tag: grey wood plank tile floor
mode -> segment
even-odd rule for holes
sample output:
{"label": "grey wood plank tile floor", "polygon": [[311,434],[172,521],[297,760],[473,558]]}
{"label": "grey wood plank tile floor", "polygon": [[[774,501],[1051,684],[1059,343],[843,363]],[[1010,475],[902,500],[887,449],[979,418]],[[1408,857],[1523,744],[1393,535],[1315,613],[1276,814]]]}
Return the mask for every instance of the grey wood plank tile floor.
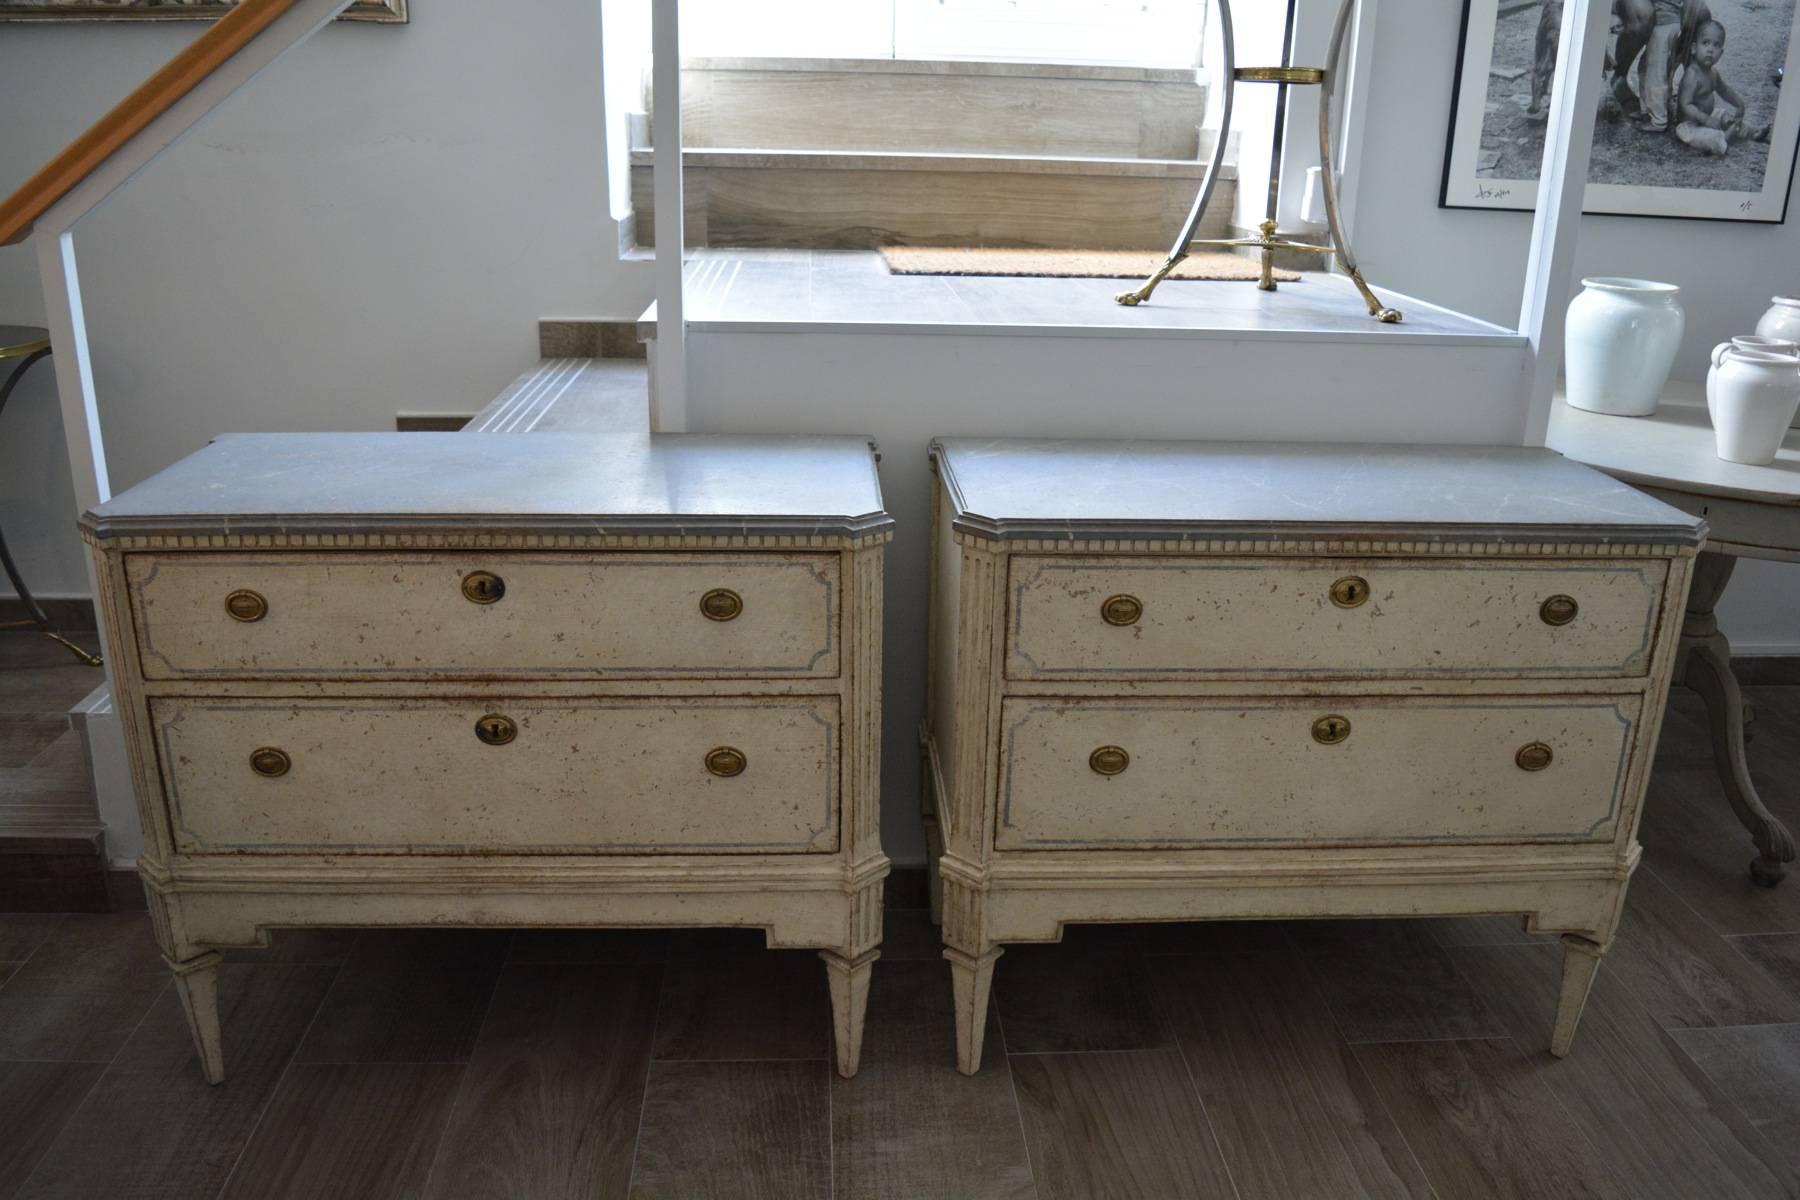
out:
{"label": "grey wood plank tile floor", "polygon": [[[815,1197],[983,1200],[1199,1197],[1800,1197],[1800,878],[1767,892],[1745,881],[1750,848],[1714,781],[1697,701],[1677,691],[1644,824],[1645,854],[1618,945],[1600,973],[1574,1054],[1559,1062],[1545,1052],[1559,951],[1506,916],[1447,920],[1074,927],[1060,946],[1017,948],[999,962],[982,1073],[966,1079],[953,1070],[949,978],[922,910],[892,910],[887,953],[876,968],[862,1072],[847,1082],[832,1073],[822,964],[809,952],[767,950],[747,931],[296,931],[228,957],[221,984],[230,1078],[216,1089],[202,1081],[176,996],[163,979],[144,914],[0,915],[0,1198],[316,1198]],[[1800,685],[1752,686],[1760,717],[1752,758],[1768,802],[1800,824]],[[894,897],[917,906],[924,894],[907,880]]]}

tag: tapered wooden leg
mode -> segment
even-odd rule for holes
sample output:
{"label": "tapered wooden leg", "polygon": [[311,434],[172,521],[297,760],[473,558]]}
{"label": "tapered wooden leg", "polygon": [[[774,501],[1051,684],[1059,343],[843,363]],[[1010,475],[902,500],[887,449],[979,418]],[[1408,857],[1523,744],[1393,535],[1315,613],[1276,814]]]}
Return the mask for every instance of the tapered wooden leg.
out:
{"label": "tapered wooden leg", "polygon": [[179,962],[164,958],[174,977],[174,983],[181,1000],[205,1077],[210,1084],[220,1084],[224,1078],[224,1070],[221,1029],[218,1007],[217,982],[221,956],[213,951]]}
{"label": "tapered wooden leg", "polygon": [[1562,939],[1564,950],[1563,972],[1551,1040],[1551,1053],[1560,1058],[1568,1055],[1587,999],[1606,947],[1577,935],[1565,934]]}
{"label": "tapered wooden leg", "polygon": [[994,965],[1004,950],[994,947],[981,954],[972,956],[948,946],[943,953],[951,965],[957,1042],[957,1069],[964,1075],[974,1075],[980,1068]]}
{"label": "tapered wooden leg", "polygon": [[858,1070],[873,962],[879,957],[879,950],[871,950],[851,958],[827,949],[820,954],[827,967],[833,1018],[837,1067],[840,1077],[852,1078]]}

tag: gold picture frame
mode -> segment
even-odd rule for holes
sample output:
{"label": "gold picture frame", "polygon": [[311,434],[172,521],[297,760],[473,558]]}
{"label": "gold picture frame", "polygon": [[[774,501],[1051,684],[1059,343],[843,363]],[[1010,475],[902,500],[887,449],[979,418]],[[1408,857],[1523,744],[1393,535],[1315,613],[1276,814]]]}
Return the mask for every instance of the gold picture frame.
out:
{"label": "gold picture frame", "polygon": [[[218,19],[233,7],[233,0],[0,0],[0,22],[101,21],[209,20]],[[376,23],[404,23],[408,21],[407,0],[358,0],[342,15],[341,20]]]}

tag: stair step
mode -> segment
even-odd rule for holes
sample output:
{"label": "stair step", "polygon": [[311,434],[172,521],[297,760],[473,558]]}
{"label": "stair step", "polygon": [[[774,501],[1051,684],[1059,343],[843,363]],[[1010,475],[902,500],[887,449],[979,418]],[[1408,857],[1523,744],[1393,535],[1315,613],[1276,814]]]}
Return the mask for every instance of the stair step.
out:
{"label": "stair step", "polygon": [[641,359],[583,358],[546,358],[521,376],[463,427],[462,433],[597,432],[644,432],[648,430],[648,363]]}
{"label": "stair step", "polygon": [[[1116,249],[1165,249],[1187,211],[1205,173],[1205,164],[1192,160],[1008,155],[743,149],[688,149],[683,154],[687,241],[691,245],[821,248],[868,248],[885,244]],[[653,151],[632,152],[632,193],[639,245],[654,245]],[[1227,237],[1235,195],[1236,168],[1225,166],[1199,237]]]}
{"label": "stair step", "polygon": [[683,61],[682,83],[684,139],[690,147],[755,146],[782,149],[921,150],[955,152],[1192,158],[1201,153],[1196,134],[1205,114],[1206,89],[1195,70],[997,62],[846,59],[695,58]]}

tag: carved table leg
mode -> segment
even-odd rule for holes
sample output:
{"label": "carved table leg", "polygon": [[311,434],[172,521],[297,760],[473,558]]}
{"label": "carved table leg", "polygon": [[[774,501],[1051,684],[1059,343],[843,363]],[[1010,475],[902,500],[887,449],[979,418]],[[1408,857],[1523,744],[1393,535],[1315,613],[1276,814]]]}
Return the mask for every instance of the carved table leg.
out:
{"label": "carved table leg", "polygon": [[826,949],[819,953],[827,967],[834,1028],[837,1071],[842,1078],[852,1078],[858,1070],[873,964],[880,954],[879,950],[870,950],[852,958]]}
{"label": "carved table leg", "polygon": [[1699,555],[1682,632],[1677,673],[1679,678],[1700,695],[1707,709],[1716,766],[1728,800],[1739,821],[1749,830],[1759,855],[1749,864],[1752,881],[1773,888],[1786,874],[1785,864],[1796,857],[1793,836],[1767,809],[1756,792],[1745,757],[1745,704],[1730,664],[1730,646],[1713,613],[1737,561],[1730,555],[1705,551]]}
{"label": "carved table leg", "polygon": [[1568,1055],[1593,981],[1607,947],[1578,935],[1564,934],[1562,940],[1564,951],[1563,970],[1550,1047],[1552,1054],[1560,1058]]}
{"label": "carved table leg", "polygon": [[974,1075],[980,1069],[994,965],[1003,952],[1002,948],[994,947],[979,955],[970,955],[952,947],[946,947],[942,954],[951,963],[957,1044],[957,1068],[963,1075]]}
{"label": "carved table leg", "polygon": [[218,968],[222,959],[217,952],[208,952],[182,962],[164,958],[174,977],[174,983],[182,1003],[206,1079],[211,1084],[220,1084],[224,1078],[222,1040],[217,993]]}

